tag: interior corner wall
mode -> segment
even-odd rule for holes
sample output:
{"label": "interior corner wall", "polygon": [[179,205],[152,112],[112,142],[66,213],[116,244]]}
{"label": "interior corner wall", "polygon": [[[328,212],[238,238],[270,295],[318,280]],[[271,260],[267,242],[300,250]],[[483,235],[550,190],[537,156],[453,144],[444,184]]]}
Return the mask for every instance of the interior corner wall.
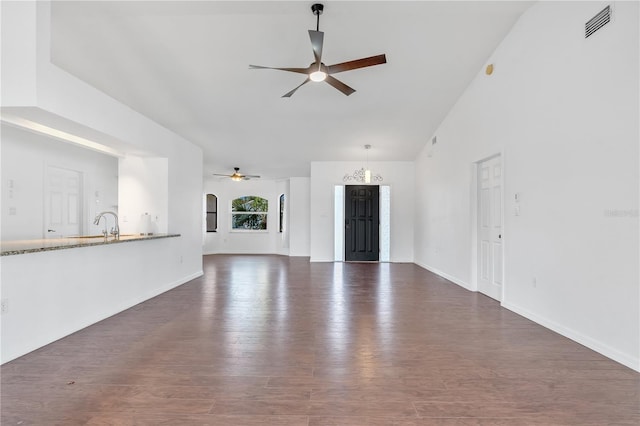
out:
{"label": "interior corner wall", "polygon": [[[201,199],[207,194],[215,194],[218,200],[218,228],[216,232],[205,232],[203,254],[215,254],[219,253],[232,254],[287,254],[284,247],[283,234],[279,232],[279,197],[286,189],[285,182],[264,179],[234,182],[229,179],[207,179],[204,183],[204,190]],[[233,199],[247,195],[259,196],[268,200],[269,212],[267,218],[267,231],[232,231],[231,226],[231,203]]]}
{"label": "interior corner wall", "polygon": [[640,372],[639,245],[639,57],[639,4],[635,2],[612,2],[613,20],[586,40],[583,25],[607,4],[598,2],[538,2],[526,11],[487,62],[495,64],[492,76],[480,72],[436,131],[437,145],[427,147],[416,161],[416,187],[415,263],[443,273],[465,286],[472,287],[476,276],[472,266],[474,215],[474,163],[494,154],[503,153],[504,187],[504,285],[502,305]]}
{"label": "interior corner wall", "polygon": [[[334,189],[336,185],[346,185],[342,178],[347,174],[351,174],[363,166],[362,162],[311,162],[310,192],[310,259],[314,262],[332,262],[334,258]],[[378,161],[368,163],[373,173],[382,175],[383,180],[378,184],[391,186],[390,262],[414,262],[413,252],[414,240],[413,228],[414,190],[414,163],[399,161]]]}

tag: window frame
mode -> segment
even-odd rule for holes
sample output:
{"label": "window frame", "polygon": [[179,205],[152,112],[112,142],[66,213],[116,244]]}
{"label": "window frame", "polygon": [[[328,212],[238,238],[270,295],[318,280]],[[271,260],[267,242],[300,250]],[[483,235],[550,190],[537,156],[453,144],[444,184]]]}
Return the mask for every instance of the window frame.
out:
{"label": "window frame", "polygon": [[284,218],[285,202],[286,198],[284,193],[279,196],[279,233],[283,233],[284,231]]}
{"label": "window frame", "polygon": [[[268,221],[269,208],[268,205],[269,202],[267,198],[254,195],[242,195],[231,200],[230,205],[231,221],[230,232],[251,233],[264,233],[269,232]],[[264,228],[247,228],[235,227],[235,216],[246,216],[261,216],[265,217],[260,222],[264,224]],[[234,210],[234,201],[244,199],[264,200],[264,206],[267,210]]]}
{"label": "window frame", "polygon": [[[207,233],[212,232],[217,232],[218,226],[218,198],[215,194],[207,193],[205,197],[205,230]],[[214,210],[210,210],[209,198],[210,196],[215,198]],[[213,215],[214,229],[212,230],[209,229],[209,219],[210,215]]]}

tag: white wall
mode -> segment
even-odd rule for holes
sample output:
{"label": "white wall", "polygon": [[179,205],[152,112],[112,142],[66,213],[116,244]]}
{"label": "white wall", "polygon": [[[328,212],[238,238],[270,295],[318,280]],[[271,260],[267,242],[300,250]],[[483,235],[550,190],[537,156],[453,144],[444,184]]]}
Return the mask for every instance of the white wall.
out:
{"label": "white wall", "polygon": [[[290,228],[289,224],[290,200],[291,196],[290,191],[290,183],[288,179],[284,180],[279,180],[276,182],[277,192],[277,197],[275,206],[275,210],[270,208],[277,216],[276,219],[276,229],[278,235],[276,237],[276,253],[282,255],[290,255]],[[283,223],[283,231],[279,233],[279,221],[280,197],[283,193],[285,197],[284,200]]]}
{"label": "white wall", "polygon": [[[119,178],[118,182],[120,197],[120,230],[122,234],[131,233],[168,233],[168,159],[164,158],[149,158],[130,156],[119,160]],[[150,216],[150,227],[144,224],[142,216],[146,214]]]}
{"label": "white wall", "polygon": [[[334,191],[335,185],[344,185],[343,178],[345,174],[352,174],[363,166],[363,162],[311,162],[310,194],[310,257],[313,262],[330,262],[334,260]],[[391,221],[390,262],[413,262],[413,239],[414,183],[414,162],[369,162],[369,166],[374,174],[380,174],[384,179],[380,183],[391,187]]]}
{"label": "white wall", "polygon": [[[132,154],[139,152],[153,153],[153,157],[166,159],[167,177],[166,201],[167,207],[166,229],[171,233],[179,233],[182,237],[107,246],[71,249],[54,252],[1,257],[1,297],[8,300],[10,310],[2,316],[2,362],[5,362],[148,298],[167,290],[202,274],[202,219],[199,213],[202,208],[202,153],[201,149],[51,64],[49,56],[50,48],[50,3],[43,2],[2,2],[2,20],[12,22],[10,37],[2,30],[3,57],[14,58],[22,54],[36,57],[37,71],[35,80],[26,85],[19,71],[23,64],[15,62],[2,63],[2,85],[15,88],[8,99],[2,98],[2,107],[30,106],[49,118],[50,128],[58,117],[61,123],[76,123],[75,129],[90,129],[133,149]],[[35,31],[36,47],[29,44],[30,52],[18,52],[26,46],[21,40],[32,40]],[[121,187],[119,196],[124,200],[130,199],[126,188]],[[154,168],[151,175],[157,176],[158,169]],[[8,157],[7,161],[19,161]],[[129,206],[121,205],[125,211]]]}
{"label": "white wall", "polygon": [[[466,287],[475,288],[474,245],[475,202],[474,163],[496,153],[502,153],[505,178],[504,234],[505,240],[505,275],[503,305],[632,368],[640,370],[639,260],[638,221],[639,165],[638,161],[639,67],[638,2],[613,2],[613,21],[588,39],[584,39],[584,23],[604,7],[604,2],[539,2],[525,13],[488,62],[496,65],[492,76],[480,72],[436,132],[438,142],[433,151],[425,149],[416,162],[417,185],[415,259],[418,264],[440,272]],[[516,192],[521,196],[519,217],[514,215]]]}
{"label": "white wall", "polygon": [[305,177],[296,177],[289,180],[288,212],[287,221],[290,243],[290,248],[289,252],[290,256],[297,256],[306,257],[310,256],[310,179]]}
{"label": "white wall", "polygon": [[93,218],[101,211],[108,210],[117,211],[118,199],[118,159],[7,125],[2,124],[0,128],[1,132],[2,182],[2,240],[36,239],[44,237],[44,187],[46,167],[52,166],[79,171],[83,175],[82,190],[83,199],[82,212],[83,220],[81,232],[86,235],[100,234],[104,225],[97,226],[93,224]]}
{"label": "white wall", "polygon": [[[33,83],[36,78],[36,2],[22,2],[22,4],[5,6],[0,11],[2,37],[0,37],[0,62],[2,81],[11,81],[11,84],[0,84],[0,92],[3,105],[11,105],[18,106],[33,105],[36,101],[36,87]],[[12,8],[8,11],[8,7]]]}

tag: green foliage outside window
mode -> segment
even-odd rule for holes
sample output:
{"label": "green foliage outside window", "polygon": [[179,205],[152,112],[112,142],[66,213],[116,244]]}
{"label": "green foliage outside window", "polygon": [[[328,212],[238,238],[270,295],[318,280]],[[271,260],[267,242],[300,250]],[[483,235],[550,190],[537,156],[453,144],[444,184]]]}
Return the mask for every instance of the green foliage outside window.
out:
{"label": "green foliage outside window", "polygon": [[234,199],[232,202],[232,229],[239,230],[267,230],[267,224],[268,200],[257,196],[245,196]]}

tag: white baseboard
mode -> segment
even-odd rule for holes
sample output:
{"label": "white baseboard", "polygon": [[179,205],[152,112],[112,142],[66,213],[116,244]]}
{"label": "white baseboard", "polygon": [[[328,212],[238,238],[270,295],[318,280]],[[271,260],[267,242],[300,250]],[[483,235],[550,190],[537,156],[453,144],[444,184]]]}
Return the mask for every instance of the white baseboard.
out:
{"label": "white baseboard", "polygon": [[427,270],[448,280],[470,291],[476,291],[476,289],[473,289],[469,284],[462,280],[430,266],[419,262],[413,262],[417,265]]}
{"label": "white baseboard", "polygon": [[[640,359],[631,355],[622,352],[588,336],[582,334],[553,321],[538,315],[521,307],[508,302],[504,301],[501,306],[536,323],[576,342],[636,371],[640,372]],[[413,263],[448,280],[470,291],[478,291],[470,286],[465,282],[428,265],[417,262]]]}
{"label": "white baseboard", "polygon": [[128,300],[120,304],[113,309],[108,311],[104,311],[88,321],[84,321],[87,324],[78,329],[78,330],[110,317],[126,310],[138,304],[148,300],[199,277],[204,275],[203,270],[202,270],[186,276],[157,288],[155,288],[134,298]]}
{"label": "white baseboard", "polygon": [[201,270],[164,285],[153,289],[136,297],[132,298],[110,308],[95,312],[90,316],[82,318],[73,324],[58,330],[54,333],[39,337],[32,341],[26,342],[7,353],[3,354],[3,358],[0,362],[2,364],[23,356],[33,351],[63,338],[94,324],[126,310],[136,305],[159,295],[188,282],[203,275],[203,271]]}
{"label": "white baseboard", "polygon": [[636,371],[640,372],[640,359],[628,354],[619,351],[599,341],[568,328],[556,322],[540,316],[524,308],[508,302],[503,302],[502,306],[528,319],[553,331],[578,343]]}

